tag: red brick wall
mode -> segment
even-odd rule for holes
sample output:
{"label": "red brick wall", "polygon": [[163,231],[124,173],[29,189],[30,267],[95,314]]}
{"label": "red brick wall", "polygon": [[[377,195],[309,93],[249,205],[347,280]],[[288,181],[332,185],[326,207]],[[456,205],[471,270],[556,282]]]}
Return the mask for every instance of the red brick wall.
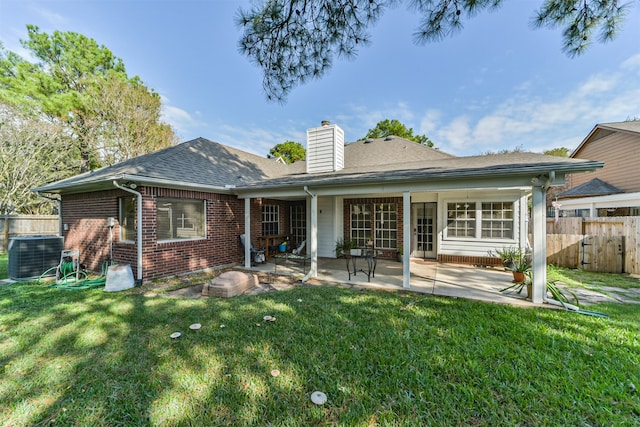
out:
{"label": "red brick wall", "polygon": [[[185,272],[226,265],[239,262],[243,254],[237,236],[244,231],[244,201],[233,196],[204,192],[178,190],[150,187],[137,188],[143,194],[143,280],[169,276]],[[106,218],[113,217],[117,220],[113,232],[113,258],[116,263],[130,264],[137,278],[137,247],[135,243],[120,242],[119,215],[118,197],[131,197],[131,193],[115,189],[101,192],[67,195],[62,197],[62,224],[67,224],[68,230],[63,230],[66,249],[76,248],[81,250],[81,261],[89,270],[99,272],[102,263],[109,260],[109,231]],[[206,239],[162,243],[156,241],[156,202],[158,197],[171,197],[202,200],[206,200]]]}

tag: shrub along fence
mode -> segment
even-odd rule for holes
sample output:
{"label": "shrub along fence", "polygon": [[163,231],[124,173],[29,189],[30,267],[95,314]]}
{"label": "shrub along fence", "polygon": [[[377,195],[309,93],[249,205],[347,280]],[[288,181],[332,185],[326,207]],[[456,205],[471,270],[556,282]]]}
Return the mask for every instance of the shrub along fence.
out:
{"label": "shrub along fence", "polygon": [[57,215],[0,215],[0,252],[7,252],[8,248],[9,239],[17,236],[40,235],[59,235],[59,219]]}
{"label": "shrub along fence", "polygon": [[601,217],[597,218],[561,218],[556,222],[552,220],[547,220],[547,263],[562,267],[583,269],[590,271],[616,273],[625,273],[640,274],[639,251],[640,217]]}

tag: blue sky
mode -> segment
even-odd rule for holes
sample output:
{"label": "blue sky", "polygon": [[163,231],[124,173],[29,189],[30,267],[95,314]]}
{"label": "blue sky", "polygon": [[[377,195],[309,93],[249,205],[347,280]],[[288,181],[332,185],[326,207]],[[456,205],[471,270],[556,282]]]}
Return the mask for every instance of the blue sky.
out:
{"label": "blue sky", "polygon": [[484,13],[466,22],[463,31],[438,43],[416,46],[411,39],[419,20],[403,6],[388,10],[371,32],[371,45],[361,49],[355,60],[338,60],[322,79],[295,88],[284,105],[267,102],[262,91],[260,70],[237,51],[240,32],[234,21],[239,7],[249,8],[250,0],[239,1],[141,0],[117,1],[67,0],[0,0],[0,40],[7,49],[26,55],[18,40],[26,38],[26,24],[37,24],[43,32],[74,31],[95,39],[123,60],[130,75],[137,75],[163,97],[163,118],[173,126],[182,141],[201,136],[264,156],[277,143],[292,140],[304,143],[307,128],[316,127],[325,119],[342,126],[347,142],[359,139],[381,119],[398,119],[419,134],[426,134],[441,150],[458,155],[471,155],[519,147],[536,152],[561,146],[574,149],[596,124],[640,117],[640,2],[634,0],[619,36],[612,43],[593,45],[584,55],[571,59],[561,53],[561,30],[531,29],[529,21],[542,0],[507,0],[498,11]]}

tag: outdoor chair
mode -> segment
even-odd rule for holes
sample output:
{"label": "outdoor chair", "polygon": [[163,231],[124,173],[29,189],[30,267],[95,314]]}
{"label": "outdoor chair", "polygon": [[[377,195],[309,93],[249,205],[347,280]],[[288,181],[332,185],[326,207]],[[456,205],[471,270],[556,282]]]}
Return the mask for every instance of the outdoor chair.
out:
{"label": "outdoor chair", "polygon": [[292,253],[296,255],[300,255],[305,246],[306,242],[306,240],[303,240],[297,248],[293,249]]}
{"label": "outdoor chair", "polygon": [[[249,242],[250,248],[251,264],[254,265],[254,263],[265,263],[265,248],[258,249],[254,248],[251,242]],[[244,251],[245,247],[245,234],[241,234],[239,237],[240,242]]]}

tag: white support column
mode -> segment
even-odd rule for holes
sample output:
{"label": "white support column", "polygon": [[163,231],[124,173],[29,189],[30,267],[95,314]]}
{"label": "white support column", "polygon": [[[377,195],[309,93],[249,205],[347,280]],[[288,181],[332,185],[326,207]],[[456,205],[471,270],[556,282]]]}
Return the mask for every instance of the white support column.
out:
{"label": "white support column", "polygon": [[318,204],[317,195],[314,194],[310,196],[311,203],[310,216],[310,244],[309,246],[311,259],[311,263],[310,270],[308,276],[309,277],[317,278],[318,272]]}
{"label": "white support column", "polygon": [[245,201],[244,218],[245,226],[244,231],[245,237],[244,254],[245,262],[244,267],[250,270],[251,266],[251,253],[250,249],[252,240],[251,239],[251,218],[250,205],[251,199],[246,197]]}
{"label": "white support column", "polygon": [[403,258],[403,288],[409,289],[411,287],[410,282],[410,263],[411,241],[411,203],[410,192],[404,192],[403,195]]}
{"label": "white support column", "polygon": [[542,303],[546,290],[546,228],[546,203],[545,190],[540,186],[534,186],[532,189],[532,213],[533,255],[533,270],[532,299],[533,303]]}

